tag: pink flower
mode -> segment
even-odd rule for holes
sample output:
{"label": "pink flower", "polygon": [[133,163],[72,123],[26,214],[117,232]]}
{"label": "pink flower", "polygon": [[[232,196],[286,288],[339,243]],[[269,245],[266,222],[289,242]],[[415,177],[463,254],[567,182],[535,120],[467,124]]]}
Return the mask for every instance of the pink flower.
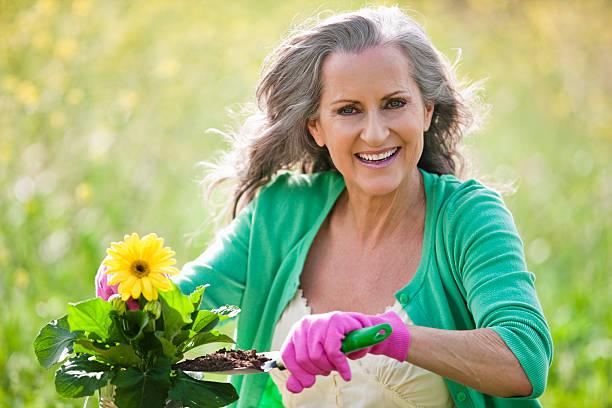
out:
{"label": "pink flower", "polygon": [[[110,296],[118,293],[117,287],[118,289],[119,284],[113,285],[108,285],[108,276],[104,272],[109,268],[103,265],[100,265],[95,278],[96,296],[101,298],[106,301],[107,301]],[[130,297],[126,302],[126,304],[129,310],[138,310],[139,308],[138,302]]]}

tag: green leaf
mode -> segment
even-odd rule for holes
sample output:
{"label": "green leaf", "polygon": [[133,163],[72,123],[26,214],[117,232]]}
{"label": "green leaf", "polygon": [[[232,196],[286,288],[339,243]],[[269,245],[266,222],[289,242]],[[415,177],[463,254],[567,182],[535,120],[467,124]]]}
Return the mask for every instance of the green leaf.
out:
{"label": "green leaf", "polygon": [[52,365],[64,360],[73,352],[73,345],[75,340],[80,336],[81,332],[71,332],[66,315],[59,319],[52,321],[43,327],[34,341],[34,350],[39,362],[44,368],[49,369]]}
{"label": "green leaf", "polygon": [[236,316],[241,312],[241,310],[238,306],[230,305],[226,305],[224,306],[219,307],[221,308],[211,310],[211,312],[215,313],[215,314],[219,315],[220,321],[226,320],[226,319],[235,317]]}
{"label": "green leaf", "polygon": [[[185,325],[185,324],[193,322],[189,313],[194,312],[192,311],[193,307],[189,301],[188,296],[180,294],[186,300],[189,307],[188,309],[184,309],[187,316],[183,315],[180,311],[170,306],[170,304],[162,294],[167,294],[171,291],[166,292],[160,292],[160,297],[159,299],[162,306],[162,316],[164,337],[170,341],[173,341],[175,337],[179,334]],[[175,297],[169,295],[170,302],[177,303]],[[187,311],[191,309],[191,312]],[[179,289],[175,287],[173,288]]]}
{"label": "green leaf", "polygon": [[211,285],[207,284],[205,285],[201,285],[196,288],[189,296],[189,298],[194,308],[194,310],[199,310],[201,305],[201,301],[203,296],[204,290]]}
{"label": "green leaf", "polygon": [[141,339],[144,335],[143,331],[149,322],[150,318],[148,314],[142,310],[126,311],[124,317],[125,326],[123,328],[123,333],[127,339],[131,342]]}
{"label": "green leaf", "polygon": [[163,330],[165,338],[171,341],[180,333],[184,323],[183,319],[179,312],[172,308],[168,307],[164,300],[162,302]]}
{"label": "green leaf", "polygon": [[181,316],[185,324],[191,323],[192,321],[190,314],[194,311],[194,307],[188,295],[184,295],[176,285],[172,282],[172,289],[168,291],[160,291],[159,293],[160,301],[163,300],[162,304],[163,306],[164,301],[168,307],[176,310]]}
{"label": "green leaf", "polygon": [[167,398],[170,385],[170,376],[171,368],[168,359],[162,356],[158,360],[156,365],[152,368],[144,372],[134,368],[129,368],[120,372],[110,383],[117,385],[115,401],[116,405],[120,407],[139,408],[148,408],[163,407]]}
{"label": "green leaf", "polygon": [[114,309],[111,304],[100,298],[96,298],[73,304],[68,304],[68,322],[72,331],[84,331],[96,334],[105,341],[108,337],[110,328],[113,323],[109,315]]}
{"label": "green leaf", "polygon": [[197,311],[198,312],[191,329],[195,332],[203,332],[208,331],[214,328],[219,321],[219,316],[213,312],[204,310]]}
{"label": "green leaf", "polygon": [[109,365],[93,360],[93,356],[84,354],[69,359],[58,369],[55,375],[55,384],[56,390],[61,396],[69,398],[74,398],[92,395],[98,389],[106,385],[113,374]]}
{"label": "green leaf", "polygon": [[117,310],[113,310],[109,315],[112,321],[111,326],[109,330],[109,335],[107,341],[109,343],[129,343],[129,341],[126,337],[123,328],[124,324],[124,320],[123,314],[119,314]]}
{"label": "green leaf", "polygon": [[141,358],[137,356],[132,346],[125,344],[120,344],[113,346],[102,344],[97,344],[84,339],[80,339],[75,342],[74,348],[75,352],[80,352],[93,355],[109,363],[123,367],[136,367],[142,364]]}
{"label": "green leaf", "polygon": [[150,361],[155,361],[159,357],[164,356],[163,350],[163,346],[159,339],[154,335],[154,332],[146,332],[143,338],[139,341],[137,345],[141,354],[145,356],[145,360]]}
{"label": "green leaf", "polygon": [[216,330],[212,330],[208,332],[203,332],[198,334],[190,339],[184,347],[182,351],[184,352],[191,349],[199,346],[205,344],[217,342],[230,343],[235,343],[235,341],[227,335],[223,334]]}
{"label": "green leaf", "polygon": [[173,380],[173,384],[168,395],[172,401],[180,401],[183,406],[194,408],[215,408],[225,406],[237,400],[238,395],[235,389],[231,384],[207,381],[199,381],[189,376],[180,370],[177,370],[177,375]]}
{"label": "green leaf", "polygon": [[182,358],[182,353],[179,355],[177,355],[178,351],[177,347],[170,341],[164,337],[164,332],[157,331],[154,333],[156,337],[160,342],[162,346],[163,354],[169,359],[171,364],[173,364],[178,361]]}
{"label": "green leaf", "polygon": [[193,332],[189,330],[182,330],[173,338],[172,343],[180,349],[185,342],[190,338],[190,336]]}

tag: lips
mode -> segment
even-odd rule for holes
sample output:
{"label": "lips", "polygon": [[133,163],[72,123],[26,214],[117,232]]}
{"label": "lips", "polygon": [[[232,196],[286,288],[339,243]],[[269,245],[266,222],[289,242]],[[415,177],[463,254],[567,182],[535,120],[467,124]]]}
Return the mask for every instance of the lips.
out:
{"label": "lips", "polygon": [[400,151],[400,147],[395,147],[385,151],[373,153],[356,153],[354,156],[362,163],[369,167],[383,167],[388,165],[392,163],[395,159]]}
{"label": "lips", "polygon": [[359,153],[356,154],[360,159],[370,161],[380,161],[385,159],[391,156],[400,148],[396,147],[393,147],[395,148],[389,150],[385,152],[375,154]]}

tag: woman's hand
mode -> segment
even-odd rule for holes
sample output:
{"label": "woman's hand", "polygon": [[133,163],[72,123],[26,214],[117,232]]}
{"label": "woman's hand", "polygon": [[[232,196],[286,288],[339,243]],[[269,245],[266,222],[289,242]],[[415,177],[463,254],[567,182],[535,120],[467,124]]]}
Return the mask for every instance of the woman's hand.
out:
{"label": "woman's hand", "polygon": [[[394,311],[375,316],[351,312],[330,312],[330,313],[306,316],[293,326],[281,350],[284,364],[291,374],[287,382],[287,390],[296,393],[313,386],[317,375],[327,376],[333,371],[338,371],[345,381],[350,381],[351,374],[347,358],[358,359],[369,353],[388,356],[399,361],[405,361],[410,343],[410,333],[407,327]],[[381,323],[389,323],[393,330],[391,335],[382,342],[374,346],[345,355],[341,350],[342,341],[348,332]]]}

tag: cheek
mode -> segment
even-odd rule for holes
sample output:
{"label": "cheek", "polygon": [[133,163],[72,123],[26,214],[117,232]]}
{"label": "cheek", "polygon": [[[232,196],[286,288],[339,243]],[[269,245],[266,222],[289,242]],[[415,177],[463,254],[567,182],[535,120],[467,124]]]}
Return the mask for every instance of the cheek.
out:
{"label": "cheek", "polygon": [[352,153],[349,145],[341,140],[336,139],[333,143],[327,144],[327,148],[334,163],[338,164],[345,163],[349,160]]}
{"label": "cheek", "polygon": [[326,133],[327,145],[336,150],[350,148],[358,135],[356,132],[356,126],[349,123],[343,122],[339,122],[330,127]]}
{"label": "cheek", "polygon": [[414,132],[416,133],[413,133],[413,138],[412,136],[410,144],[412,147],[412,151],[413,149],[416,153],[418,150],[419,154],[422,151],[424,142],[424,137],[423,133],[418,132]]}
{"label": "cheek", "polygon": [[347,137],[346,135],[336,133],[333,137],[328,139],[328,143],[326,145],[332,160],[336,168],[343,174],[352,167],[354,138]]}
{"label": "cheek", "polygon": [[421,158],[423,153],[424,147],[424,141],[422,135],[417,142],[415,144],[413,155],[413,159],[412,161],[417,165]]}
{"label": "cheek", "polygon": [[402,135],[401,137],[405,145],[407,152],[410,156],[418,155],[420,157],[423,149],[424,139],[424,129],[422,128],[422,124],[413,119],[407,122],[404,122],[400,128],[398,128],[398,132]]}

